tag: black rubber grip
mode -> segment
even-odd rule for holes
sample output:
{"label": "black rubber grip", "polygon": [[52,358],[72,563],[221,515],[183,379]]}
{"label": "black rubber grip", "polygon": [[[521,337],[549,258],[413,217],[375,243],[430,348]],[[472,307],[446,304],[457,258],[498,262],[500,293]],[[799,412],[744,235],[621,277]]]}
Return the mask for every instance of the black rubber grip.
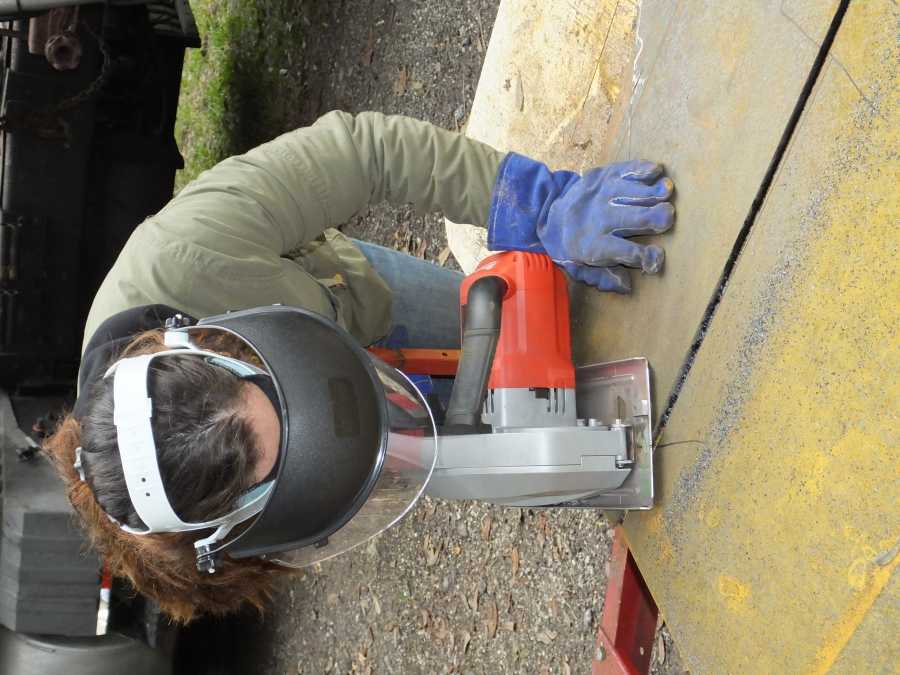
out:
{"label": "black rubber grip", "polygon": [[465,310],[462,346],[459,364],[445,420],[444,433],[469,433],[482,431],[481,413],[500,333],[502,300],[507,288],[506,284],[500,277],[483,277],[471,285]]}

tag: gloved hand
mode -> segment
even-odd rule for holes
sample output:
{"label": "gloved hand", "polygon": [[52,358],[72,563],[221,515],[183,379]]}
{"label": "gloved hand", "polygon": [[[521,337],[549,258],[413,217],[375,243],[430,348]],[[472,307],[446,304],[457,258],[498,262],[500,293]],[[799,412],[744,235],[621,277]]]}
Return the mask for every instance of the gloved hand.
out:
{"label": "gloved hand", "polygon": [[664,261],[664,250],[657,246],[636,244],[624,237],[662,233],[671,228],[674,221],[674,207],[668,202],[673,190],[672,180],[664,177],[662,165],[643,161],[620,162],[595,169],[582,176],[568,171],[551,172],[545,165],[511,152],[502,162],[494,189],[488,223],[488,248],[492,250],[520,250],[545,253],[576,279],[605,290],[627,293],[631,290],[629,271],[620,265],[636,267],[649,274],[660,272]]}

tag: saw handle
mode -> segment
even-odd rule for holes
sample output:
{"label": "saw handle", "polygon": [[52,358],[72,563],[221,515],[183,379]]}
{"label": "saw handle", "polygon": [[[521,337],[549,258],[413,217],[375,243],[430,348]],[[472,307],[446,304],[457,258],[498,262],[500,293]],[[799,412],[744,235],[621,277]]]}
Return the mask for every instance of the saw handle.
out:
{"label": "saw handle", "polygon": [[482,431],[481,413],[500,333],[502,300],[507,291],[507,284],[502,278],[495,276],[485,276],[474,282],[470,288],[464,314],[464,324],[460,360],[445,420],[445,433],[472,433]]}

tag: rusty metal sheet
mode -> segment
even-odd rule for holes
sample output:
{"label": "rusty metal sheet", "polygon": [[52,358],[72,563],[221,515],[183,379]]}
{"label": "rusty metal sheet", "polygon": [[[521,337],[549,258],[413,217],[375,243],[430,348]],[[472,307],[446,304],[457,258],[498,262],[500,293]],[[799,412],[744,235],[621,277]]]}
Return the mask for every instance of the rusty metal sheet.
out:
{"label": "rusty metal sheet", "polygon": [[658,239],[668,252],[663,276],[636,278],[633,295],[621,297],[580,288],[574,301],[573,332],[576,359],[580,362],[605,361],[639,355],[648,357],[654,372],[654,406],[660,410],[674,387],[705,310],[802,89],[820,45],[808,36],[825,34],[837,2],[680,2],[648,0],[642,3],[638,28],[640,53],[634,71],[634,93],[620,116],[613,142],[595,152],[595,161],[641,157],[664,162],[675,180],[678,220],[673,232]]}
{"label": "rusty metal sheet", "polygon": [[[687,664],[695,672],[894,672],[900,660],[897,565],[900,558],[900,507],[897,499],[900,470],[900,344],[896,338],[900,318],[900,199],[898,195],[900,11],[890,0],[852,2],[738,261],[664,432],[657,456],[660,505],[653,513],[628,515],[625,525],[631,547]],[[740,165],[713,147],[710,162],[683,146],[673,167],[682,177],[683,219],[667,280],[647,295],[652,279],[642,284],[640,296],[652,302],[669,293],[674,306],[651,318],[659,338],[647,342],[649,353],[667,353],[663,341],[684,339],[677,331],[680,294],[688,308],[703,271],[682,269],[676,257],[689,244],[706,251],[700,234],[685,234],[691,226],[718,229],[738,196],[727,181],[742,180]],[[760,117],[749,129],[735,126],[732,140],[738,153],[752,154],[757,135],[765,135]],[[797,54],[795,42],[768,43],[768,50]],[[714,190],[708,195],[686,193],[700,179]],[[769,77],[768,88],[778,95],[781,70]],[[738,98],[747,102],[747,114],[769,103]],[[722,161],[727,168],[720,179],[710,177]],[[806,29],[804,38],[813,47],[817,31]],[[599,306],[609,321],[616,307]],[[600,342],[607,350],[615,337]],[[728,37],[742,41],[736,29]]]}

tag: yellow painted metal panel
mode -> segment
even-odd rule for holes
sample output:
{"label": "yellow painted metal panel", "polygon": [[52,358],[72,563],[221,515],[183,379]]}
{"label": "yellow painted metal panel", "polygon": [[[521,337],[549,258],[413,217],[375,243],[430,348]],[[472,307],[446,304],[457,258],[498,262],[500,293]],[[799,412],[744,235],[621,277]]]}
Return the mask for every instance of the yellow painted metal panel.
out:
{"label": "yellow painted metal panel", "polygon": [[900,651],[898,611],[900,607],[900,575],[894,573],[860,622],[857,628],[840,653],[832,666],[832,671],[836,673],[896,673],[900,668]]}
{"label": "yellow painted metal panel", "polygon": [[617,142],[596,155],[597,160],[639,157],[665,162],[676,183],[678,219],[674,232],[658,239],[667,251],[666,271],[661,278],[637,278],[632,296],[620,297],[581,288],[575,300],[573,331],[577,361],[585,362],[647,355],[654,370],[655,403],[658,409],[671,391],[723,268],[771,160],[820,46],[811,36],[823,35],[835,11],[836,1],[752,2],[675,2],[648,0],[642,3],[639,27],[641,50],[636,67],[637,89],[616,134]]}
{"label": "yellow painted metal panel", "polygon": [[898,193],[900,10],[889,0],[851,2],[830,55],[740,258],[664,434],[659,455],[660,506],[653,512],[629,515],[625,524],[634,553],[689,665],[696,672],[890,672],[900,662],[896,567],[900,558],[900,294],[900,197]]}

